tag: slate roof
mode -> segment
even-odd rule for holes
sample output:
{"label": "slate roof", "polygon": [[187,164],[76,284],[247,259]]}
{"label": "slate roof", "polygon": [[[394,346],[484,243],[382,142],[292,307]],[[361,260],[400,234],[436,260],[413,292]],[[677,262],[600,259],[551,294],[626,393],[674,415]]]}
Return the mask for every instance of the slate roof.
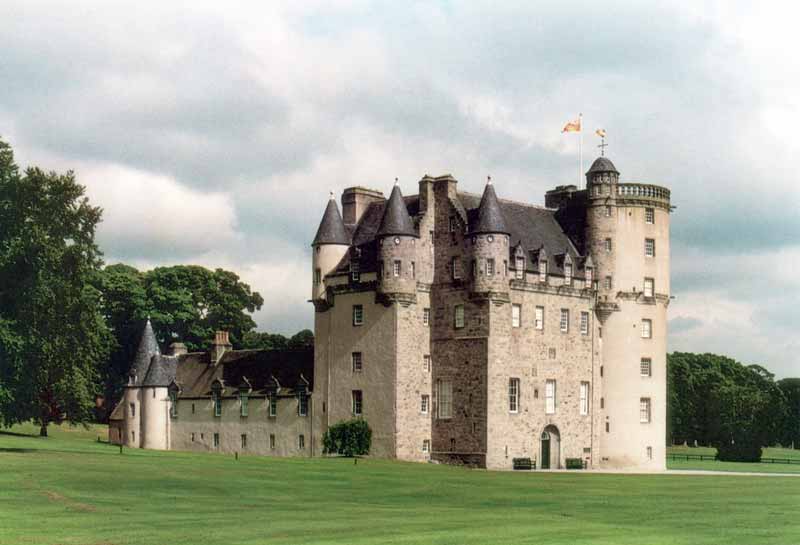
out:
{"label": "slate roof", "polygon": [[326,244],[344,244],[349,245],[351,241],[351,236],[346,228],[335,200],[332,196],[327,205],[316,234],[311,245]]}
{"label": "slate roof", "polygon": [[385,206],[381,221],[376,234],[381,237],[395,235],[400,235],[417,236],[413,221],[410,216],[399,186],[396,184],[393,188],[389,199]]}
{"label": "slate roof", "polygon": [[596,159],[592,164],[590,168],[587,172],[587,174],[595,172],[612,172],[618,174],[619,173],[613,163],[607,157],[601,156]]}
{"label": "slate roof", "polygon": [[477,217],[471,228],[471,234],[494,233],[509,233],[503,212],[497,198],[493,184],[490,182],[486,184],[477,212]]}
{"label": "slate roof", "polygon": [[149,317],[143,331],[131,369],[135,373],[136,379],[135,385],[141,385],[145,379],[153,356],[161,355],[158,345]]}
{"label": "slate roof", "polygon": [[159,355],[152,358],[149,369],[142,385],[145,386],[168,386],[174,379],[176,375],[176,369],[178,361],[177,357]]}

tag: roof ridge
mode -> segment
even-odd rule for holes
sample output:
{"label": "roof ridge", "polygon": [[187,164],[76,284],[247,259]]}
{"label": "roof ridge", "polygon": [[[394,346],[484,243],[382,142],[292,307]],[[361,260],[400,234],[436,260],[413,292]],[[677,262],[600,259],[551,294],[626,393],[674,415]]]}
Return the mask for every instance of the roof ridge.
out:
{"label": "roof ridge", "polygon": [[[510,199],[497,197],[498,202],[513,204],[542,210],[547,211],[556,211],[556,208],[551,208],[541,205]],[[458,191],[458,194],[462,194],[466,195],[480,199],[482,195],[468,191]]]}

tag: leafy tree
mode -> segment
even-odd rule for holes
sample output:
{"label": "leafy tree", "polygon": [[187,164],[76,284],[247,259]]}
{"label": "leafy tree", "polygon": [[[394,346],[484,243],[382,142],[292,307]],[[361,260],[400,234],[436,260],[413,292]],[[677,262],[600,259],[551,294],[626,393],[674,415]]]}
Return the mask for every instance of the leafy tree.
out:
{"label": "leafy tree", "polygon": [[785,378],[776,383],[778,387],[782,392],[786,401],[787,412],[781,435],[781,443],[786,446],[792,445],[795,448],[800,448],[800,378]]}
{"label": "leafy tree", "polygon": [[288,342],[288,347],[291,349],[299,349],[314,348],[314,336],[313,332],[305,328],[290,338]]}
{"label": "leafy tree", "polygon": [[368,454],[371,446],[371,440],[372,432],[368,424],[365,420],[356,418],[348,421],[341,421],[328,428],[323,437],[323,454],[337,454],[348,457]]}
{"label": "leafy tree", "polygon": [[100,312],[100,293],[92,283],[101,266],[101,254],[94,240],[96,227],[101,219],[101,209],[90,205],[83,186],[77,183],[72,172],[60,174],[29,167],[22,175],[14,162],[12,149],[0,141],[0,416],[6,425],[34,419],[40,426],[40,435],[46,435],[48,424],[65,419],[73,423],[85,423],[92,417],[97,386],[97,366],[108,357],[112,339]]}

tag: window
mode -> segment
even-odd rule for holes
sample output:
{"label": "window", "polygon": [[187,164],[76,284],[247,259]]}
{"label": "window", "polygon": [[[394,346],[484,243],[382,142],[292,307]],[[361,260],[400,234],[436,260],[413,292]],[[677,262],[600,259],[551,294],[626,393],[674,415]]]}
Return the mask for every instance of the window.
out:
{"label": "window", "polygon": [[195,414],[195,403],[192,403],[191,406],[191,413],[194,414]]}
{"label": "window", "polygon": [[438,383],[438,390],[437,394],[438,402],[438,418],[443,419],[448,419],[452,417],[452,383],[449,381],[440,380]]}
{"label": "window", "polygon": [[241,447],[242,449],[246,449],[247,447],[247,435],[245,434],[241,434]]}
{"label": "window", "polygon": [[545,410],[546,414],[554,414],[556,410],[556,381],[551,379],[546,381],[545,395],[545,399],[546,403]]}
{"label": "window", "polygon": [[516,279],[523,279],[524,275],[525,259],[522,257],[517,257],[515,260],[515,275]]}
{"label": "window", "polygon": [[464,307],[463,305],[456,305],[454,308],[454,327],[457,329],[463,328],[465,326]]}
{"label": "window", "polygon": [[568,332],[569,328],[569,309],[561,309],[560,316],[560,328],[561,332]]}
{"label": "window", "polygon": [[547,262],[545,261],[540,261],[539,264],[539,281],[542,282],[546,282],[547,278]]}
{"label": "window", "polygon": [[393,276],[398,278],[401,274],[401,268],[402,264],[400,260],[394,260],[393,263]]}
{"label": "window", "polygon": [[520,328],[521,318],[521,305],[517,304],[512,304],[512,327],[516,328]]}
{"label": "window", "polygon": [[613,280],[612,276],[606,276],[604,280],[604,289],[608,289],[609,290],[613,288]]}
{"label": "window", "polygon": [[314,273],[314,285],[319,285],[321,282],[321,269],[319,268],[315,268]]}
{"label": "window", "polygon": [[423,440],[422,448],[422,452],[426,453],[430,452],[430,440],[428,439],[424,439],[426,440]]}
{"label": "window", "polygon": [[190,436],[191,438],[191,442],[195,442],[195,432],[191,432]]}
{"label": "window", "polygon": [[508,262],[507,260],[503,260],[503,276],[506,277],[508,276]]}
{"label": "window", "polygon": [[453,233],[457,231],[457,221],[455,217],[451,216],[449,219],[449,230],[452,234]]}
{"label": "window", "polygon": [[605,425],[605,429],[606,433],[609,433],[610,431],[610,426],[609,422],[606,422]]}
{"label": "window", "polygon": [[573,268],[571,263],[565,263],[564,268],[564,283],[567,285],[572,285]]}
{"label": "window", "polygon": [[131,437],[133,442],[135,442],[135,431],[131,431]]}
{"label": "window", "polygon": [[422,395],[421,398],[421,409],[420,409],[422,414],[428,414],[429,410],[429,407],[430,399],[429,395]]}
{"label": "window", "polygon": [[535,330],[543,330],[544,320],[544,306],[536,306],[535,311]]}
{"label": "window", "polygon": [[644,278],[644,296],[650,298],[654,296],[654,278]]}
{"label": "window", "polygon": [[452,278],[455,280],[461,278],[461,267],[460,258],[454,256],[451,261],[451,266]]}
{"label": "window", "polygon": [[430,324],[430,308],[424,308],[423,311],[423,325],[425,326],[429,326]]}
{"label": "window", "polygon": [[358,326],[363,325],[363,305],[353,305],[352,310],[352,317],[353,325]]}
{"label": "window", "polygon": [[454,452],[456,448],[456,442],[455,438],[451,438],[450,441],[450,451]]}
{"label": "window", "polygon": [[648,257],[655,257],[655,240],[653,239],[645,239],[645,256]]}
{"label": "window", "polygon": [[214,396],[214,416],[217,417],[221,417],[222,409],[222,403],[221,394],[217,392]]}
{"label": "window", "polygon": [[557,351],[556,348],[552,347],[551,346],[548,350],[548,358],[551,359],[556,359],[557,355]]}
{"label": "window", "polygon": [[423,370],[426,372],[430,373],[432,369],[431,360],[431,356],[429,355],[423,355]]}
{"label": "window", "polygon": [[304,434],[300,434],[298,437],[298,448],[301,449],[305,449],[305,439]]}
{"label": "window", "polygon": [[270,417],[275,417],[277,414],[277,395],[274,394],[269,397],[269,411],[268,413]]}
{"label": "window", "polygon": [[603,409],[604,409],[604,397],[601,397],[600,400],[600,408]]}
{"label": "window", "polygon": [[414,278],[416,277],[416,272],[415,263],[413,260],[410,264],[410,269],[411,277]]}
{"label": "window", "polygon": [[219,447],[219,433],[214,433],[213,436],[213,446],[215,447]]}
{"label": "window", "polygon": [[651,446],[647,446],[646,449],[646,453],[647,459],[652,460],[653,456],[652,448]]}
{"label": "window", "polygon": [[269,448],[273,450],[276,448],[276,439],[274,434],[270,434],[269,437]]}
{"label": "window", "polygon": [[509,412],[513,413],[517,413],[519,410],[519,404],[520,382],[519,378],[509,378]]}
{"label": "window", "polygon": [[652,321],[649,319],[643,319],[641,322],[641,338],[652,338]]}
{"label": "window", "polygon": [[646,224],[654,224],[654,209],[652,208],[646,208],[645,211],[645,220]]}
{"label": "window", "polygon": [[589,313],[582,310],[580,317],[580,330],[582,335],[589,335]]}
{"label": "window", "polygon": [[612,207],[610,206],[605,206],[605,217],[611,217],[612,215]]}
{"label": "window", "polygon": [[588,415],[589,411],[589,382],[580,382],[580,415]]}
{"label": "window", "polygon": [[491,259],[487,259],[486,264],[486,272],[487,276],[493,276],[495,273],[495,260],[490,258]]}
{"label": "window", "polygon": [[586,267],[585,271],[585,275],[586,287],[591,289],[593,281],[593,268],[591,267]]}
{"label": "window", "polygon": [[477,260],[472,259],[471,264],[471,272],[472,278],[477,278],[478,274],[477,264]]}
{"label": "window", "polygon": [[650,398],[640,398],[640,423],[649,423],[651,420],[651,402]]}
{"label": "window", "polygon": [[129,414],[131,418],[134,418],[136,415],[136,407],[135,403],[130,403],[129,406]]}
{"label": "window", "polygon": [[245,391],[240,394],[240,416],[244,417],[248,417],[248,408],[249,396]]}
{"label": "window", "polygon": [[604,241],[604,248],[607,253],[610,253],[612,250],[612,242],[611,238],[606,238]]}
{"label": "window", "polygon": [[362,415],[363,403],[362,390],[352,390],[352,411],[353,415],[358,416]]}
{"label": "window", "polygon": [[307,392],[303,391],[298,393],[298,416],[307,416],[308,412],[308,397]]}
{"label": "window", "polygon": [[358,262],[354,262],[352,263],[351,264],[351,278],[352,282],[360,282],[360,265]]}
{"label": "window", "polygon": [[640,375],[643,377],[650,377],[652,372],[652,360],[649,358],[641,358],[640,363]]}
{"label": "window", "polygon": [[352,362],[352,368],[353,372],[358,372],[362,371],[362,352],[353,352],[351,356]]}

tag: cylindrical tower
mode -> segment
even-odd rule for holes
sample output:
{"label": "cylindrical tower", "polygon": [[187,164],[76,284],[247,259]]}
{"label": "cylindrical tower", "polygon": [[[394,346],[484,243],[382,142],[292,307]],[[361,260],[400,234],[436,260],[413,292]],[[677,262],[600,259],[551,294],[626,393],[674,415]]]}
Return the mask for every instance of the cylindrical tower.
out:
{"label": "cylindrical tower", "polygon": [[168,448],[167,441],[168,433],[167,428],[169,421],[169,401],[167,387],[161,386],[148,386],[141,389],[142,412],[141,417],[141,448],[164,450]]}
{"label": "cylindrical tower", "polygon": [[330,198],[312,244],[313,251],[312,260],[312,298],[314,302],[324,299],[326,292],[325,277],[334,270],[349,249],[350,243],[350,238],[336,203],[333,193],[331,193]]}
{"label": "cylindrical tower", "polygon": [[141,389],[133,386],[127,386],[124,390],[122,399],[123,407],[122,445],[132,448],[137,448],[140,446],[141,436],[140,430],[141,406],[139,395]]}
{"label": "cylindrical tower", "polygon": [[399,185],[395,184],[389,199],[386,204],[381,223],[377,232],[379,247],[378,253],[381,264],[381,275],[378,290],[382,295],[388,295],[413,298],[416,293],[417,273],[417,246],[418,236],[412,220],[406,207]]}
{"label": "cylindrical tower", "polygon": [[508,293],[508,260],[510,255],[509,242],[509,231],[490,178],[485,187],[479,207],[476,221],[471,227],[470,231],[472,254],[472,291],[478,293]]}
{"label": "cylindrical tower", "polygon": [[669,247],[670,191],[654,184],[619,183],[619,173],[609,159],[602,157],[596,160],[587,173],[587,210],[586,233],[587,251],[592,257],[598,287],[596,313],[602,325],[600,343],[602,352],[601,465],[665,469],[666,415],[666,361],[667,311],[670,289]]}

